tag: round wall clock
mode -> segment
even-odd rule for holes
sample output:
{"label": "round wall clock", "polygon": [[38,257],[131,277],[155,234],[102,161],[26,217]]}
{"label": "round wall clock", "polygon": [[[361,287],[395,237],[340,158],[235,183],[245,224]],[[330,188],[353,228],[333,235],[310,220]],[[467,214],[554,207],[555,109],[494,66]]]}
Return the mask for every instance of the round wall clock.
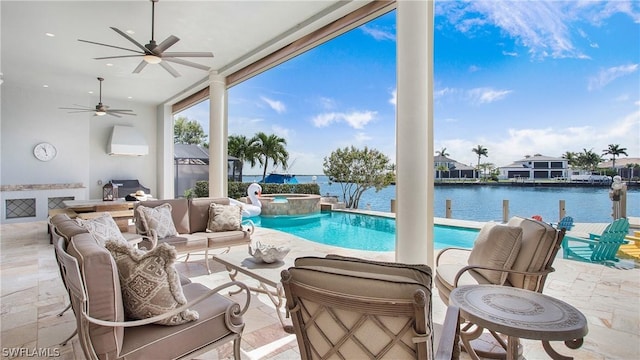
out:
{"label": "round wall clock", "polygon": [[53,145],[49,143],[44,142],[36,145],[33,151],[36,158],[42,161],[49,161],[53,159],[57,154],[57,149]]}

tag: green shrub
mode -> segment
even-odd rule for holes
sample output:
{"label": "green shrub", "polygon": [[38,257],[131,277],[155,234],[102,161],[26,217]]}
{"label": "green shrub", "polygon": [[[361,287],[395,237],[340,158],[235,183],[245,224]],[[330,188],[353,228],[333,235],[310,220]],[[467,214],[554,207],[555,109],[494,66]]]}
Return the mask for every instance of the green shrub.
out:
{"label": "green shrub", "polygon": [[196,197],[208,197],[209,193],[208,182],[203,180],[201,181],[197,181],[195,186],[193,190],[193,196]]}
{"label": "green shrub", "polygon": [[[262,193],[267,194],[298,193],[296,194],[311,194],[320,195],[320,189],[319,184],[315,183],[293,184],[286,184],[260,183],[262,189]],[[247,196],[247,189],[251,183],[247,182],[228,182],[228,197],[236,199]],[[208,181],[197,181],[193,193],[193,197],[209,197],[208,186]]]}

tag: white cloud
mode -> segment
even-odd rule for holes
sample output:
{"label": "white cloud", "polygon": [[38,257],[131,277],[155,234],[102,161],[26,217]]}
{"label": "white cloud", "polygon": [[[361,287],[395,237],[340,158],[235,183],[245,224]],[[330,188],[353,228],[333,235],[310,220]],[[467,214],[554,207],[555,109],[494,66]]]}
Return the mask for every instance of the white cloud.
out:
{"label": "white cloud", "polygon": [[492,25],[498,27],[521,45],[528,48],[531,57],[536,58],[552,57],[557,58],[583,58],[587,57],[579,50],[575,48],[571,39],[571,29],[566,24],[575,14],[577,9],[585,4],[550,1],[510,1],[507,7],[504,2],[490,0],[479,0],[464,3],[458,2],[444,2],[436,3],[436,15],[445,14],[453,25],[460,31],[472,35],[475,30],[487,25]]}
{"label": "white cloud", "polygon": [[355,142],[358,143],[363,143],[373,139],[372,137],[363,132],[358,132],[355,136]]}
{"label": "white cloud", "polygon": [[315,116],[312,121],[315,127],[326,127],[334,123],[342,121],[346,122],[351,127],[355,129],[361,129],[374,119],[377,114],[377,111],[354,111],[349,113],[339,112],[324,113]]}
{"label": "white cloud", "polygon": [[393,32],[385,30],[379,28],[375,28],[369,25],[364,25],[359,28],[366,34],[372,36],[375,40],[380,41],[389,40],[394,41],[396,40],[396,36]]}
{"label": "white cloud", "polygon": [[312,120],[313,123],[315,127],[326,127],[330,125],[335,122],[339,121],[339,114],[337,113],[323,113],[325,114],[320,114],[315,116]]}
{"label": "white cloud", "polygon": [[263,118],[234,117],[233,117],[229,117],[229,129],[236,129],[241,131],[239,132],[237,131],[228,135],[244,135],[248,137],[253,137],[256,133],[261,131],[266,133],[266,124]]}
{"label": "white cloud", "polygon": [[389,103],[396,107],[397,103],[397,89],[393,89],[395,90],[392,90],[390,100],[389,98]]}
{"label": "white cloud", "polygon": [[280,101],[271,99],[264,96],[260,96],[261,100],[265,102],[275,111],[279,114],[283,114],[286,110],[286,106]]}
{"label": "white cloud", "polygon": [[445,88],[434,90],[434,99],[436,99],[441,98],[445,96],[454,94],[458,92],[458,90],[453,88],[447,88],[449,87]]}
{"label": "white cloud", "polygon": [[473,103],[477,104],[481,104],[490,103],[504,99],[509,94],[513,91],[509,90],[495,90],[491,88],[476,88],[467,91],[467,95]]}
{"label": "white cloud", "polygon": [[638,64],[631,64],[627,65],[624,65],[601,70],[600,73],[590,78],[588,84],[588,90],[590,91],[602,88],[611,82],[620,77],[632,74],[638,71]]}
{"label": "white cloud", "polygon": [[283,138],[288,141],[295,132],[293,130],[276,125],[273,125],[271,128],[274,134],[278,136]]}
{"label": "white cloud", "polygon": [[358,111],[344,114],[344,120],[352,127],[356,129],[361,129],[371,121],[374,119],[377,112],[375,111],[371,111],[357,112]]}
{"label": "white cloud", "polygon": [[503,51],[502,54],[506,56],[517,57],[518,57],[518,53],[516,52],[511,52]]}
{"label": "white cloud", "polygon": [[473,73],[479,71],[480,71],[481,68],[476,65],[471,65],[470,67],[469,65],[468,71],[469,73]]}
{"label": "white cloud", "polygon": [[319,102],[322,108],[326,110],[332,110],[336,108],[336,102],[334,99],[326,97],[320,97],[319,100]]}

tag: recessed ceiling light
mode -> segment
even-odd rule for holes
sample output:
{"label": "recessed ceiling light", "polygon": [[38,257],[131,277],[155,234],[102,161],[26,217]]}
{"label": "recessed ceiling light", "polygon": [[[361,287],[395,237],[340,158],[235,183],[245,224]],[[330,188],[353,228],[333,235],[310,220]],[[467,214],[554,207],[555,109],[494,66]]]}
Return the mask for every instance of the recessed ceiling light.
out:
{"label": "recessed ceiling light", "polygon": [[105,65],[110,67],[114,65],[111,63],[108,63]]}
{"label": "recessed ceiling light", "polygon": [[51,33],[45,33],[46,36],[51,37],[55,37],[55,34]]}
{"label": "recessed ceiling light", "polygon": [[133,97],[132,96],[128,96],[128,99],[133,99]]}
{"label": "recessed ceiling light", "polygon": [[48,88],[49,86],[45,84],[43,86],[44,88]]}
{"label": "recessed ceiling light", "polygon": [[93,91],[88,91],[89,94],[93,94]]}
{"label": "recessed ceiling light", "polygon": [[135,31],[131,30],[126,30],[125,32],[128,34],[132,35],[135,34]]}

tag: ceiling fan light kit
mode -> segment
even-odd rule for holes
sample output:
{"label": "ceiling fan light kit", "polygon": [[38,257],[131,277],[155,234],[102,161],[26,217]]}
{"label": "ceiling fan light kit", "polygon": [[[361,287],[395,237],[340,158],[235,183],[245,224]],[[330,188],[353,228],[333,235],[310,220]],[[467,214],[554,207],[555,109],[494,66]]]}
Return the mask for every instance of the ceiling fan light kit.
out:
{"label": "ceiling fan light kit", "polygon": [[159,0],[150,0],[152,3],[152,18],[151,39],[148,44],[143,45],[121,30],[114,27],[110,28],[137,47],[139,50],[130,49],[118,46],[79,39],[79,41],[97,45],[109,47],[136,53],[136,55],[121,55],[95,58],[96,60],[135,57],[142,57],[142,61],[133,71],[133,73],[139,73],[148,64],[158,64],[174,77],[178,77],[181,75],[166,62],[170,62],[208,71],[209,67],[201,64],[185,60],[179,58],[190,57],[214,57],[213,53],[209,52],[165,52],[168,48],[172,46],[180,40],[177,36],[171,35],[159,44],[156,43],[154,35],[155,19],[155,4]]}
{"label": "ceiling fan light kit", "polygon": [[83,107],[80,105],[73,105],[81,107],[76,108],[72,108],[62,107],[59,109],[74,110],[68,113],[89,112],[94,112],[94,116],[100,116],[109,115],[117,117],[121,117],[121,115],[129,115],[136,116],[133,110],[123,109],[109,109],[109,106],[104,105],[102,102],[102,82],[105,78],[99,77],[97,78],[100,83],[99,103],[93,108],[87,107]]}
{"label": "ceiling fan light kit", "polygon": [[150,64],[157,64],[161,62],[162,60],[161,58],[154,55],[147,55],[143,56],[144,61],[145,61]]}

